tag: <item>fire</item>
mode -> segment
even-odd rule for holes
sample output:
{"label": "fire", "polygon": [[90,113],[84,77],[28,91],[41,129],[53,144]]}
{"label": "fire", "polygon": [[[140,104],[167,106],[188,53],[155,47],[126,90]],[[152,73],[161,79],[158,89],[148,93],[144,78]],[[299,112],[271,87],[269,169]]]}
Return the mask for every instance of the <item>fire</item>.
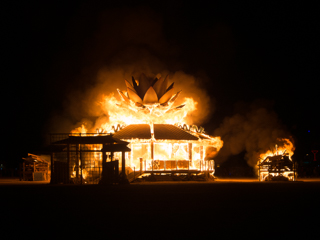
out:
{"label": "fire", "polygon": [[[148,139],[120,138],[131,143],[128,146],[132,151],[125,153],[126,169],[127,174],[137,171],[179,171],[193,170],[196,174],[202,171],[207,171],[212,175],[214,172],[214,163],[213,159],[222,147],[223,143],[220,137],[213,137],[205,134],[203,128],[192,125],[192,120],[191,116],[197,109],[198,102],[192,98],[186,97],[180,102],[184,103],[176,106],[175,103],[181,91],[174,94],[174,86],[173,82],[168,88],[168,77],[164,78],[147,79],[145,75],[141,75],[139,80],[133,78],[132,82],[126,81],[127,91],[118,90],[120,99],[115,97],[113,93],[109,95],[104,95],[98,102],[105,116],[98,119],[93,129],[89,129],[90,132],[103,133],[114,133],[115,138],[119,131],[124,127],[135,124],[149,124],[151,137]],[[188,138],[181,138],[181,140],[169,139],[155,139],[154,125],[176,125],[175,130],[181,128],[188,133]],[[82,171],[81,174],[84,180],[94,171],[95,166],[89,165],[81,167]],[[71,133],[80,133],[85,136],[89,134],[85,124],[73,130]],[[109,159],[122,161],[122,152],[115,152]],[[73,176],[79,175],[76,170],[80,166],[74,166]],[[101,154],[93,162],[97,161],[101,166]],[[99,151],[99,147],[91,150]]]}
{"label": "fire", "polygon": [[[133,124],[175,124],[179,125],[188,124],[192,124],[191,114],[197,110],[197,102],[192,98],[185,97],[182,104],[175,106],[175,103],[181,91],[174,94],[174,82],[168,88],[168,75],[163,80],[161,77],[153,79],[147,78],[143,73],[139,79],[132,79],[132,81],[125,80],[127,91],[122,91],[118,89],[120,100],[115,97],[113,93],[109,95],[104,95],[98,102],[103,112],[106,117],[96,122],[96,123],[93,129],[89,129],[90,132],[95,132],[98,128],[100,132],[105,132],[110,133],[114,132],[114,128],[119,125],[122,126]],[[73,130],[72,133],[85,133],[89,131],[83,125]]]}
{"label": "fire", "polygon": [[277,140],[279,143],[274,151],[268,150],[267,152],[260,154],[260,159],[264,159],[269,156],[280,155],[288,154],[290,160],[292,160],[291,158],[294,153],[295,148],[293,144],[289,139],[285,138],[280,138],[282,139],[277,139]]}
{"label": "fire", "polygon": [[260,159],[257,163],[259,180],[262,181],[295,181],[296,175],[296,167],[294,163],[291,158],[294,153],[295,149],[293,143],[288,139],[284,138],[282,139],[277,139],[279,146],[276,143],[274,151],[267,151],[266,153],[260,154]]}
{"label": "fire", "polygon": [[84,137],[86,135],[87,131],[87,130],[84,124],[82,124],[81,127],[76,128],[70,132],[73,133],[81,133]]}
{"label": "fire", "polygon": [[[105,132],[110,133],[114,132],[114,128],[119,124],[123,126],[133,124],[155,123],[172,124],[180,125],[192,123],[189,115],[197,109],[197,102],[192,98],[184,97],[184,107],[178,111],[170,111],[163,113],[155,112],[153,115],[148,112],[141,112],[136,109],[132,106],[128,109],[122,106],[122,102],[117,99],[112,92],[112,94],[103,97],[102,101],[99,103],[104,113],[108,116],[108,120],[101,123],[97,123],[91,131],[93,132],[97,129],[99,129],[99,132]],[[76,128],[70,132],[73,133],[80,133],[85,135],[89,131],[83,123],[80,127]]]}
{"label": "fire", "polygon": [[101,106],[104,111],[109,117],[108,121],[100,125],[95,127],[100,128],[105,132],[113,132],[114,130],[112,127],[118,124],[123,125],[153,123],[175,124],[178,123],[186,123],[186,119],[187,115],[196,110],[197,102],[190,98],[185,98],[184,100],[185,104],[184,108],[177,112],[169,111],[165,112],[158,111],[157,109],[153,109],[153,112],[147,112],[138,110],[131,104],[129,108],[124,107],[122,102],[118,101],[113,94],[108,96],[104,96],[103,102],[101,102]]}

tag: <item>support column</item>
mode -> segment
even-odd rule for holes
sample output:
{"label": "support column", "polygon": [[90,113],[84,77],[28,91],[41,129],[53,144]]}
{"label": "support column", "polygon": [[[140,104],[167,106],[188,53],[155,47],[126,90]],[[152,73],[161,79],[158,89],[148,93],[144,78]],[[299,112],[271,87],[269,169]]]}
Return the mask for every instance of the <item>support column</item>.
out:
{"label": "support column", "polygon": [[79,183],[78,181],[79,179],[79,144],[76,144],[76,158],[75,162],[76,176],[76,182]]}
{"label": "support column", "polygon": [[106,164],[107,160],[107,156],[106,153],[107,153],[104,149],[105,144],[102,148],[102,170],[100,178],[99,184],[108,184],[107,177],[107,172],[106,174],[107,169]]}
{"label": "support column", "polygon": [[152,167],[152,174],[153,176],[154,162],[154,143],[155,142],[151,141],[151,153]]}
{"label": "support column", "polygon": [[[105,167],[107,161],[107,157],[106,152],[104,149],[102,152],[102,170],[100,176],[100,180],[99,184],[101,184],[103,181],[104,175],[106,170]],[[100,172],[100,167],[99,169],[99,174]],[[102,148],[103,150],[104,145]]]}
{"label": "support column", "polygon": [[107,159],[106,151],[102,151],[102,163],[104,163],[108,160]]}
{"label": "support column", "polygon": [[32,179],[34,182],[34,177],[35,169],[35,162],[33,162],[33,170],[32,177],[33,179]]}
{"label": "support column", "polygon": [[142,174],[142,170],[143,164],[142,165],[143,159],[144,158],[139,158],[140,164],[140,176]]}
{"label": "support column", "polygon": [[129,181],[128,181],[125,169],[125,153],[126,152],[122,151],[122,178],[120,179],[120,183],[123,184],[129,184]]}
{"label": "support column", "polygon": [[81,150],[81,144],[79,144],[80,159],[81,167],[81,186],[83,183],[83,164]]}
{"label": "support column", "polygon": [[192,156],[192,143],[190,143],[188,144],[189,152],[189,162],[188,169],[188,171],[191,163],[192,165],[192,159],[193,161]]}
{"label": "support column", "polygon": [[261,160],[259,160],[259,162],[258,167],[259,165],[258,171],[258,175],[259,181],[261,181],[260,170],[260,166]]}
{"label": "support column", "polygon": [[26,165],[24,161],[23,163],[23,181],[25,181],[25,165]]}
{"label": "support column", "polygon": [[152,167],[151,180],[153,180],[154,182],[155,179],[153,171],[154,171],[154,142],[151,138],[151,155]]}
{"label": "support column", "polygon": [[67,177],[66,181],[68,181],[65,183],[69,183],[70,179],[70,174],[71,176],[70,171],[70,144],[67,144]]}
{"label": "support column", "polygon": [[[51,152],[51,165],[50,166],[51,170],[50,179],[50,183],[53,184],[54,183],[54,179],[53,181],[54,177],[54,171],[53,173],[54,165],[54,154],[55,153]],[[25,170],[25,165],[24,168]]]}

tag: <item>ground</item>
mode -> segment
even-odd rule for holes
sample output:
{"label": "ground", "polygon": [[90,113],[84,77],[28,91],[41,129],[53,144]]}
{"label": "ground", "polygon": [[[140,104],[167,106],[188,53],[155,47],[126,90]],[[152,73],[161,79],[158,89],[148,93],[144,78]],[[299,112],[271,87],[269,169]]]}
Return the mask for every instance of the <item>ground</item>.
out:
{"label": "ground", "polygon": [[12,180],[0,181],[1,201],[2,223],[2,235],[14,238],[30,235],[56,238],[65,237],[116,238],[143,239],[154,238],[177,239],[190,238],[193,234],[196,240],[203,237],[213,238],[217,237],[230,238],[245,236],[249,238],[271,238],[277,236],[295,237],[299,234],[312,237],[316,235],[319,219],[319,200],[317,195],[320,189],[320,180],[301,179],[296,182],[260,182],[250,179],[226,179],[213,182],[169,182],[143,183],[115,186],[89,185],[85,186],[63,185],[50,185],[46,183],[17,182]]}

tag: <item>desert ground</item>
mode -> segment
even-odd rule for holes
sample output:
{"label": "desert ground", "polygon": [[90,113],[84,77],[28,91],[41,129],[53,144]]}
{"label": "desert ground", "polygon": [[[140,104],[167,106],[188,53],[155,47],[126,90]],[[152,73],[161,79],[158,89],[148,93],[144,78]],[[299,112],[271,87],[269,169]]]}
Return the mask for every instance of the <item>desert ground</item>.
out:
{"label": "desert ground", "polygon": [[21,182],[16,179],[0,179],[1,205],[1,235],[14,239],[31,236],[41,239],[73,238],[77,237],[93,239],[97,238],[116,239],[179,239],[222,238],[227,239],[243,237],[255,239],[268,239],[276,237],[295,238],[301,233],[304,239],[313,239],[318,235],[319,217],[319,197],[320,183],[319,179],[299,179],[295,182],[259,182],[254,179],[219,179],[213,182],[169,182],[137,183],[126,185],[103,186],[99,185],[51,185],[47,182]]}

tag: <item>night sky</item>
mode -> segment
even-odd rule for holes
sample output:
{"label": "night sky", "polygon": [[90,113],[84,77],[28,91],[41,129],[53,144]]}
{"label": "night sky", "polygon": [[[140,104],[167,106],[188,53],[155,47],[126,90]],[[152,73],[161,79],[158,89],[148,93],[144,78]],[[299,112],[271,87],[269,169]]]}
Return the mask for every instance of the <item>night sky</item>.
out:
{"label": "night sky", "polygon": [[[9,144],[10,154],[5,159],[15,163],[22,156],[43,146],[44,136],[48,133],[48,123],[52,117],[63,113],[70,92],[83,92],[87,88],[95,84],[95,77],[99,69],[111,66],[123,66],[141,58],[145,55],[154,60],[155,66],[159,61],[159,69],[164,68],[172,72],[182,71],[195,77],[214,102],[214,111],[203,124],[208,134],[214,134],[226,117],[231,117],[238,111],[237,106],[249,106],[257,102],[266,102],[271,112],[276,114],[277,120],[294,139],[296,147],[296,158],[302,158],[314,148],[319,150],[319,37],[319,22],[316,5],[290,3],[226,4],[177,1],[161,1],[155,4],[148,1],[122,2],[94,1],[17,1],[8,3],[2,9],[2,54],[4,74],[2,78],[3,106],[2,119],[5,119],[3,126],[10,136]],[[70,119],[75,123],[81,119]]]}

